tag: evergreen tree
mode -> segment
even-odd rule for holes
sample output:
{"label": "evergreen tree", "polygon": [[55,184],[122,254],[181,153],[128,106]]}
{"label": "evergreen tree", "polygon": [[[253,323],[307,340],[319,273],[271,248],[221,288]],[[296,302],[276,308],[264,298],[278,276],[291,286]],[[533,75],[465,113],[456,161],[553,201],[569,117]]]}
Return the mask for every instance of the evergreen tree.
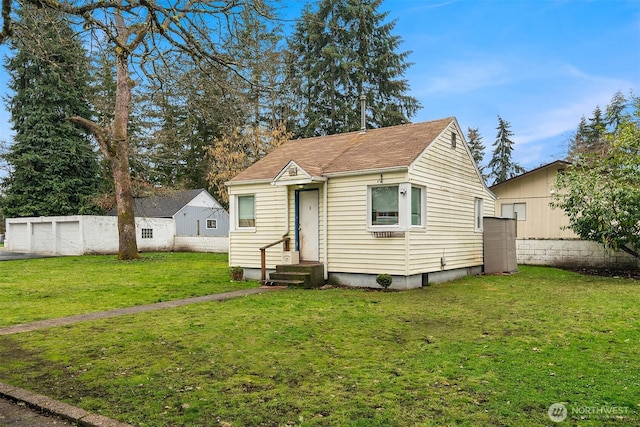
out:
{"label": "evergreen tree", "polygon": [[593,112],[593,117],[590,118],[586,130],[586,145],[585,149],[590,152],[605,150],[606,143],[604,139],[604,136],[607,132],[605,120],[604,120],[602,111],[598,105]]}
{"label": "evergreen tree", "polygon": [[41,9],[26,5],[18,13],[20,20],[15,29],[16,36],[10,46],[16,51],[15,55],[7,60],[5,67],[11,76],[9,87],[14,93],[8,100],[8,107],[15,136],[13,143],[3,155],[11,170],[10,174],[3,181],[5,196],[3,203],[5,217],[84,214],[97,212],[91,201],[98,193],[103,182],[96,154],[86,133],[69,121],[68,117],[76,115],[92,116],[86,96],[88,92],[88,63],[84,49],[66,21],[53,10]]}
{"label": "evergreen tree", "polygon": [[298,102],[295,109],[299,114],[294,120],[293,135],[305,137],[339,133],[356,130],[361,127],[359,99],[362,94],[366,95],[368,113],[366,119],[368,127],[383,127],[407,123],[420,107],[418,100],[408,95],[409,87],[407,80],[402,77],[411,63],[406,62],[410,52],[398,52],[402,39],[391,34],[396,22],[383,23],[389,12],[377,12],[382,0],[321,0],[315,11],[308,6],[304,11],[294,33],[289,42],[287,83],[293,95],[292,99]]}
{"label": "evergreen tree", "polygon": [[474,160],[480,172],[485,179],[484,172],[484,168],[481,164],[483,161],[485,151],[485,147],[482,143],[483,139],[479,132],[479,128],[468,128],[467,133],[467,143],[472,154]]}
{"label": "evergreen tree", "polygon": [[488,165],[491,171],[490,176],[494,177],[493,185],[503,182],[525,171],[521,166],[512,162],[512,154],[514,142],[512,140],[513,133],[510,129],[511,126],[509,122],[504,120],[498,115],[499,124],[497,128],[498,132],[493,147],[495,147],[493,153],[492,158]]}
{"label": "evergreen tree", "polygon": [[569,142],[568,155],[568,161],[575,161],[581,153],[585,151],[587,146],[588,136],[588,124],[585,116],[582,116],[577,129],[573,137]]}
{"label": "evergreen tree", "polygon": [[606,108],[605,117],[605,121],[608,128],[611,133],[615,133],[618,129],[622,120],[625,118],[624,111],[629,104],[629,100],[624,96],[622,92],[618,91],[614,95],[609,103]]}
{"label": "evergreen tree", "polygon": [[[604,154],[609,150],[610,146],[611,136],[617,132],[621,122],[627,119],[628,115],[627,110],[633,108],[629,100],[620,92],[616,92],[606,107],[604,114],[598,105],[594,110],[592,117],[588,120],[583,116],[573,137],[569,142],[568,155],[569,161],[576,162],[579,158],[593,154]],[[636,96],[630,95],[631,100],[635,100]]]}

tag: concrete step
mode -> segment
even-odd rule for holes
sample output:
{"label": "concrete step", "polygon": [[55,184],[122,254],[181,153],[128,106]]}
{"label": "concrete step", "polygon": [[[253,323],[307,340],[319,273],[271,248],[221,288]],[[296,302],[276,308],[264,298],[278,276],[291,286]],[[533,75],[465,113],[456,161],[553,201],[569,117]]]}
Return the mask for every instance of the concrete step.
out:
{"label": "concrete step", "polygon": [[321,263],[300,263],[302,264],[282,265],[276,265],[276,271],[270,274],[270,279],[278,280],[303,281],[302,286],[306,288],[316,288],[322,286],[324,283],[324,265]]}
{"label": "concrete step", "polygon": [[297,280],[275,279],[268,279],[265,284],[265,285],[270,286],[283,286],[300,287],[304,287],[304,281]]}

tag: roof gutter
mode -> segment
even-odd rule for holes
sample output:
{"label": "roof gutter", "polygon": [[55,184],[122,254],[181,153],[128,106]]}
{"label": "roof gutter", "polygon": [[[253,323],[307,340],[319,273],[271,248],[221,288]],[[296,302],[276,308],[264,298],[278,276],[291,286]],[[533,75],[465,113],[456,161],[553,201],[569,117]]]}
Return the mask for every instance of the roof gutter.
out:
{"label": "roof gutter", "polygon": [[329,178],[344,177],[361,175],[370,174],[389,173],[394,172],[406,172],[409,170],[409,166],[393,166],[395,167],[381,168],[374,168],[370,169],[353,171],[349,171],[330,173],[326,173],[325,177]]}

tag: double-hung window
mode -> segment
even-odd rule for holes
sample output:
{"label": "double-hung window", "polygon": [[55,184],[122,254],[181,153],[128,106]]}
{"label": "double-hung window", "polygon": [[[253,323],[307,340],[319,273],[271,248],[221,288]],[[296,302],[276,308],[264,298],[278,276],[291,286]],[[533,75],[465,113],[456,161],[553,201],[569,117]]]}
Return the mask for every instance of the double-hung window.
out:
{"label": "double-hung window", "polygon": [[255,228],[256,217],[255,216],[255,195],[242,195],[237,197],[237,226],[239,229],[248,228]]}
{"label": "double-hung window", "polygon": [[526,203],[511,203],[509,204],[501,204],[501,217],[506,218],[515,218],[519,221],[526,221]]}
{"label": "double-hung window", "polygon": [[369,215],[368,226],[373,230],[389,229],[390,230],[405,230],[411,227],[424,227],[425,217],[425,188],[407,183],[402,184],[382,185],[369,187],[368,197],[369,199]]}

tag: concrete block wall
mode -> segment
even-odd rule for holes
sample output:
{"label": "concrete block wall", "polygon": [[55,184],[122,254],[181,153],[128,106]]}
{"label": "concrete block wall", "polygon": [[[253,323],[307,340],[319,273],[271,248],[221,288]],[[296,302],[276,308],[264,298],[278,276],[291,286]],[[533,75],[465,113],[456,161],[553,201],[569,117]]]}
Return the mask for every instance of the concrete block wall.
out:
{"label": "concrete block wall", "polygon": [[532,265],[543,265],[574,268],[603,268],[626,269],[640,268],[638,260],[626,253],[621,251],[610,253],[606,251],[603,245],[593,242],[574,239],[516,239],[517,264]]}

